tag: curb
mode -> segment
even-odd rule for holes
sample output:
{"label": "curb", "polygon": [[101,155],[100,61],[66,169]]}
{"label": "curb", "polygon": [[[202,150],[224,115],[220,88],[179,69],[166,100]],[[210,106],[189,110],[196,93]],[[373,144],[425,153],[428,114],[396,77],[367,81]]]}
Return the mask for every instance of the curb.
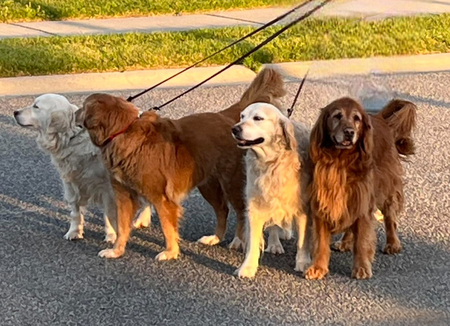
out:
{"label": "curb", "polygon": [[[159,70],[149,70],[118,72],[74,74],[42,76],[24,77],[0,78],[0,97],[7,96],[39,95],[45,93],[86,93],[110,91],[123,90],[135,90],[147,88],[165,79],[182,70],[183,69],[161,69]],[[197,84],[222,69],[225,66],[216,66],[214,67],[203,67],[191,69],[160,86],[160,88],[189,87]],[[205,86],[228,85],[247,83],[251,82],[255,78],[255,73],[249,69],[243,66],[234,66],[229,69],[215,78],[205,84]]]}
{"label": "curb", "polygon": [[450,54],[444,53],[440,54],[405,56],[385,57],[381,57],[350,59],[344,59],[320,61],[291,62],[287,63],[271,64],[264,65],[275,67],[286,77],[295,78],[303,78],[307,70],[310,69],[309,76],[319,78],[341,75],[361,75],[375,73],[385,74],[396,73],[419,73],[445,71],[450,70]]}
{"label": "curb", "polygon": [[[45,93],[87,93],[109,91],[145,89],[183,69],[162,69],[160,70],[147,70],[123,72],[97,73],[26,77],[0,78],[0,97],[9,96],[38,95]],[[347,59],[270,64],[264,65],[277,68],[286,78],[302,78],[309,67],[310,69],[309,77],[318,78],[343,75],[360,75],[374,73],[387,74],[392,73],[420,73],[444,71],[450,71],[450,54],[439,54],[389,57],[380,57],[361,59]],[[194,68],[186,72],[161,86],[161,88],[189,87],[197,84],[224,67],[223,66]],[[254,79],[256,73],[243,66],[234,66],[205,84],[205,86],[219,86],[248,83]]]}

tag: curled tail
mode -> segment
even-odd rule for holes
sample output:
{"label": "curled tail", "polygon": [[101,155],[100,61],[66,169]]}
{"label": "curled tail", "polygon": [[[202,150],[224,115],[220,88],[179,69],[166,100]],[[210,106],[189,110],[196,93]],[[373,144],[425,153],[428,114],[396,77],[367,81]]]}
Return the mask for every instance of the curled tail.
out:
{"label": "curled tail", "polygon": [[398,153],[407,156],[415,154],[415,146],[412,134],[416,126],[417,106],[411,102],[403,100],[395,99],[387,104],[377,115],[385,120],[389,126],[393,131],[395,139],[395,143]]}
{"label": "curled tail", "polygon": [[266,67],[257,75],[249,87],[244,93],[239,102],[233,105],[228,109],[221,111],[221,113],[232,118],[235,122],[239,121],[240,113],[249,105],[256,102],[263,102],[272,104],[280,108],[279,98],[283,97],[286,93],[284,86],[284,82],[280,73],[276,70],[274,68]]}

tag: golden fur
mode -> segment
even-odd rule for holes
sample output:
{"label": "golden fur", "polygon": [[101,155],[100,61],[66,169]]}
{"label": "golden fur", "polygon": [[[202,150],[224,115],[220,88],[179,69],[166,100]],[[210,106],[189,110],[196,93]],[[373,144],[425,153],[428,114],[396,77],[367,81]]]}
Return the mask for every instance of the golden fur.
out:
{"label": "golden fur", "polygon": [[294,124],[272,105],[264,103],[257,103],[251,105],[241,113],[241,121],[233,129],[233,134],[241,147],[249,148],[245,157],[247,182],[246,187],[246,196],[248,205],[247,228],[246,236],[247,246],[245,261],[235,273],[241,277],[254,277],[258,267],[259,253],[263,228],[271,226],[267,251],[274,253],[284,253],[283,248],[279,240],[278,228],[273,226],[290,229],[293,222],[296,224],[298,233],[298,250],[296,262],[296,270],[303,270],[310,261],[308,243],[305,239],[307,220],[303,207],[301,181],[301,168],[305,157],[301,157],[300,153],[306,154],[309,135],[307,128],[301,124]]}
{"label": "golden fur", "polygon": [[[242,238],[245,213],[245,205],[242,192],[245,180],[243,162],[243,152],[237,148],[230,133],[232,127],[237,121],[242,110],[252,102],[259,101],[277,104],[277,99],[285,94],[281,76],[272,69],[265,69],[255,79],[238,103],[220,113],[209,113],[195,114],[176,120],[163,118],[153,112],[145,112],[138,119],[138,109],[121,98],[103,94],[95,94],[88,97],[79,116],[88,130],[94,144],[101,147],[103,158],[113,178],[118,200],[119,218],[118,238],[113,249],[102,251],[99,255],[112,258],[122,256],[130,231],[130,217],[138,207],[137,198],[141,196],[154,205],[160,219],[166,242],[166,250],[157,256],[158,260],[176,259],[179,253],[178,238],[178,221],[183,214],[181,203],[193,188],[197,187],[205,199],[213,206],[218,221],[215,234],[201,239],[201,242],[212,245],[221,241],[225,234],[230,202],[237,214],[238,224],[235,238]],[[111,140],[111,135],[118,135]]]}
{"label": "golden fur", "polygon": [[309,188],[311,199],[311,214],[313,218],[313,265],[306,271],[306,279],[321,279],[327,274],[330,253],[329,244],[331,234],[347,230],[339,249],[344,250],[353,249],[354,259],[352,276],[359,279],[371,278],[372,274],[371,264],[374,258],[376,237],[373,215],[377,206],[383,212],[387,235],[387,242],[384,251],[391,254],[399,252],[402,248],[397,235],[397,217],[403,209],[404,201],[402,176],[403,170],[400,160],[400,155],[413,155],[414,144],[411,135],[416,121],[416,106],[410,102],[397,100],[392,101],[377,115],[369,116],[357,102],[349,98],[343,98],[333,102],[323,109],[320,116],[311,133],[310,152],[310,170],[313,175],[313,180]]}

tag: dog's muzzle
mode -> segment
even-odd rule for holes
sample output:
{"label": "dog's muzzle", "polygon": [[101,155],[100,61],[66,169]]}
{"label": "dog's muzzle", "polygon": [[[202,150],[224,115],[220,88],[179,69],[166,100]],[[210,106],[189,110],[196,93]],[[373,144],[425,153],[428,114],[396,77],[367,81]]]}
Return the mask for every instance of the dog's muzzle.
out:
{"label": "dog's muzzle", "polygon": [[260,144],[264,142],[264,138],[261,137],[254,140],[246,140],[242,138],[242,127],[240,126],[234,126],[232,129],[232,134],[233,136],[237,142],[238,147],[249,147]]}

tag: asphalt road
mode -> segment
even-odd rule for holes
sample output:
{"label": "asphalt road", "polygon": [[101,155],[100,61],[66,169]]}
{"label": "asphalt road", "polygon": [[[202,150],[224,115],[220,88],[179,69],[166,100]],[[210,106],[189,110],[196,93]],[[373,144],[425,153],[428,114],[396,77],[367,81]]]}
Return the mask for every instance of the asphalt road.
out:
{"label": "asphalt road", "polygon": [[[241,280],[231,275],[243,260],[243,254],[226,248],[234,231],[234,215],[224,244],[212,248],[197,244],[195,240],[213,231],[215,220],[211,210],[195,191],[185,203],[186,213],[181,228],[181,257],[178,261],[157,262],[153,259],[163,247],[163,237],[156,217],[152,229],[134,231],[125,256],[117,260],[107,260],[97,257],[98,251],[104,248],[101,216],[95,208],[87,218],[84,240],[74,242],[64,241],[63,236],[68,227],[68,210],[63,201],[59,178],[48,157],[37,149],[34,139],[37,134],[14,125],[12,111],[33,102],[31,97],[0,99],[0,325],[300,325],[450,325],[450,126],[450,73],[438,73],[382,76],[378,78],[404,98],[415,102],[419,108],[419,120],[417,136],[418,153],[406,167],[406,212],[400,217],[399,234],[405,250],[395,258],[380,253],[384,240],[384,230],[380,227],[378,233],[379,239],[373,278],[367,281],[351,280],[351,253],[332,253],[329,277],[322,281],[308,281],[294,271],[295,248],[293,240],[285,242],[286,254],[282,256],[264,255],[255,280]],[[362,77],[308,80],[293,119],[312,123],[318,113],[318,108],[347,93],[350,85],[361,83]],[[194,112],[222,109],[237,100],[244,90],[243,86],[200,89],[178,101],[161,114],[177,117]],[[179,93],[175,88],[155,92],[135,102],[144,108],[150,108]],[[285,105],[292,100],[297,84],[291,84]],[[81,104],[86,94],[68,97],[76,104]]]}

